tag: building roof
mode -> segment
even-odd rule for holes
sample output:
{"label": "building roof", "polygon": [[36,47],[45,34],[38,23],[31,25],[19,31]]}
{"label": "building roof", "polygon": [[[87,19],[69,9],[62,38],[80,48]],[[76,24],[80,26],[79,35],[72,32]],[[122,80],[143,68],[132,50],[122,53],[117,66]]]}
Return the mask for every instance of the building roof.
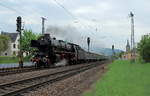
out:
{"label": "building roof", "polygon": [[10,37],[11,41],[11,42],[15,42],[17,38],[17,35],[18,37],[19,33],[13,33],[5,32],[1,32],[1,35],[6,35]]}

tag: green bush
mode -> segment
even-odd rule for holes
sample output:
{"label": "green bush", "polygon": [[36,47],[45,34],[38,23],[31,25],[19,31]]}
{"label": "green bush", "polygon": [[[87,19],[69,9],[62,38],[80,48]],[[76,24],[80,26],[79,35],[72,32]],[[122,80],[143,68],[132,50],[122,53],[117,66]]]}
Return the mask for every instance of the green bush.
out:
{"label": "green bush", "polygon": [[24,62],[26,62],[30,61],[31,57],[32,56],[27,56],[23,58]]}
{"label": "green bush", "polygon": [[8,49],[8,45],[10,38],[8,36],[4,35],[0,35],[0,55],[1,53],[2,52]]}
{"label": "green bush", "polygon": [[138,45],[138,51],[142,59],[146,62],[150,62],[150,35],[144,35],[141,40],[139,44]]}

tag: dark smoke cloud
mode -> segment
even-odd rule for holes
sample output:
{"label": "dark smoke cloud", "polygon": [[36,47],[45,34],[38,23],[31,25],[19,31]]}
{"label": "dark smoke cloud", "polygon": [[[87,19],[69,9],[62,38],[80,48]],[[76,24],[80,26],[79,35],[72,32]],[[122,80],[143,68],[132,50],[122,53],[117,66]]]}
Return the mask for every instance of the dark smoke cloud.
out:
{"label": "dark smoke cloud", "polygon": [[75,27],[67,25],[68,26],[55,26],[51,25],[46,29],[46,33],[48,33],[52,36],[50,37],[56,37],[56,39],[63,40],[74,43],[79,43],[80,40],[81,42],[82,37],[80,33]]}
{"label": "dark smoke cloud", "polygon": [[[51,37],[55,37],[57,40],[62,40],[74,43],[80,45],[82,48],[87,49],[87,36],[88,38],[87,34],[84,33],[87,33],[83,31],[83,32],[80,30],[76,30],[78,29],[70,25],[64,26],[57,26],[51,25],[46,29],[46,33],[49,33]],[[96,49],[103,47],[104,47],[103,41],[102,43],[99,39],[96,38],[92,38],[91,36],[91,49],[95,50]]]}

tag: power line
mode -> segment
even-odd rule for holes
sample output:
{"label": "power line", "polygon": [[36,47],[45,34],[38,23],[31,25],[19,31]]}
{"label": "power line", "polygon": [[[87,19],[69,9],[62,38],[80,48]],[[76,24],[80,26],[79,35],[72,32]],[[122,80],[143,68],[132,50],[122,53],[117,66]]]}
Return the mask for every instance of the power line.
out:
{"label": "power line", "polygon": [[[85,29],[88,30],[91,34],[95,36],[93,33],[93,32],[90,31],[91,30],[91,28],[89,28],[91,26],[86,25],[78,19],[77,19],[77,17],[74,16],[67,8],[66,8],[61,4],[58,1],[54,0],[58,6],[58,5],[66,11],[73,19],[78,20],[79,23],[81,26],[84,26]],[[4,7],[5,8],[9,9],[10,10],[14,12],[19,13],[19,14],[22,14],[24,17],[26,14],[22,13],[22,11],[19,11],[0,2],[0,6]],[[90,29],[89,31],[88,29]],[[88,29],[87,28],[88,28]],[[83,33],[83,32],[82,33]]]}
{"label": "power line", "polygon": [[[93,33],[93,32],[90,31],[91,30],[92,29],[88,27],[90,26],[83,24],[85,23],[83,23],[76,17],[66,8],[65,7],[65,6],[61,4],[56,0],[54,0],[56,4],[60,6],[62,8],[74,19],[78,21],[80,25],[85,27],[86,28],[87,26],[88,29],[85,29],[88,30],[91,34],[95,36]],[[88,28],[89,29],[90,29],[89,31]],[[81,25],[81,23],[82,23],[82,24]],[[93,29],[94,29],[94,28],[93,27]]]}
{"label": "power line", "polygon": [[17,13],[22,14],[24,13],[20,12],[17,10],[13,8],[7,6],[1,3],[0,2],[0,6],[1,6],[10,10]]}
{"label": "power line", "polygon": [[[22,13],[25,11],[19,11],[15,9],[4,4],[0,2],[0,6],[1,6],[10,10],[16,13],[20,14],[28,20],[29,20],[29,17],[25,16],[28,14]],[[30,26],[29,24],[28,26]],[[34,12],[35,12],[35,11],[34,10]],[[24,24],[24,26],[25,26],[25,25]]]}
{"label": "power line", "polygon": [[54,0],[57,5],[58,5],[66,11],[72,18],[77,19],[70,11],[61,4],[55,0]]}
{"label": "power line", "polygon": [[[6,5],[0,2],[0,6],[1,6],[8,9],[12,11],[20,14],[24,16],[24,17],[28,17],[26,15],[28,14],[23,13],[26,11],[24,10],[25,11],[22,10],[20,11]],[[32,12],[27,12],[29,14]],[[35,10],[32,11],[37,12]]]}
{"label": "power line", "polygon": [[[65,12],[69,14],[67,15],[70,15],[73,19],[78,21],[79,22],[79,21],[68,9],[63,6],[65,5],[60,4],[58,1],[54,0],[53,0],[57,5],[63,9],[64,9]],[[79,24],[81,23],[77,23]],[[82,24],[81,26],[83,26]],[[82,31],[82,33],[83,33],[83,32]]]}
{"label": "power line", "polygon": [[[66,8],[63,5],[56,1],[56,0],[54,0],[56,4],[60,7],[65,10],[64,11],[66,11],[66,13],[68,13],[73,19],[77,20],[79,23],[78,24],[80,24],[81,26],[84,26],[84,29],[88,30],[89,33],[94,36],[95,38],[99,38],[99,37],[97,37],[98,35],[95,34],[96,31],[96,29],[92,27],[92,26],[86,24],[86,25],[78,19],[76,16],[75,16]],[[87,37],[90,37],[85,34],[85,32],[81,32],[81,34],[83,33],[83,35],[81,35],[81,37],[83,40],[87,40]],[[91,29],[95,29],[91,31]],[[90,28],[91,26],[92,28]],[[94,31],[93,33],[92,31]],[[85,36],[85,39],[84,39]],[[84,35],[86,35],[84,36]],[[83,38],[82,38],[83,37]]]}

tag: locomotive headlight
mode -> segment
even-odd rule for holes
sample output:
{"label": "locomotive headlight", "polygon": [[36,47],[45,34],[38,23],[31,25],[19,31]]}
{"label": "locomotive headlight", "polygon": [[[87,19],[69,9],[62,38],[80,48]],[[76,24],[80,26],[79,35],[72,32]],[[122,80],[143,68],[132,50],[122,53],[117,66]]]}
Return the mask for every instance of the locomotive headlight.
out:
{"label": "locomotive headlight", "polygon": [[47,60],[44,56],[43,61],[44,62],[48,61]]}

